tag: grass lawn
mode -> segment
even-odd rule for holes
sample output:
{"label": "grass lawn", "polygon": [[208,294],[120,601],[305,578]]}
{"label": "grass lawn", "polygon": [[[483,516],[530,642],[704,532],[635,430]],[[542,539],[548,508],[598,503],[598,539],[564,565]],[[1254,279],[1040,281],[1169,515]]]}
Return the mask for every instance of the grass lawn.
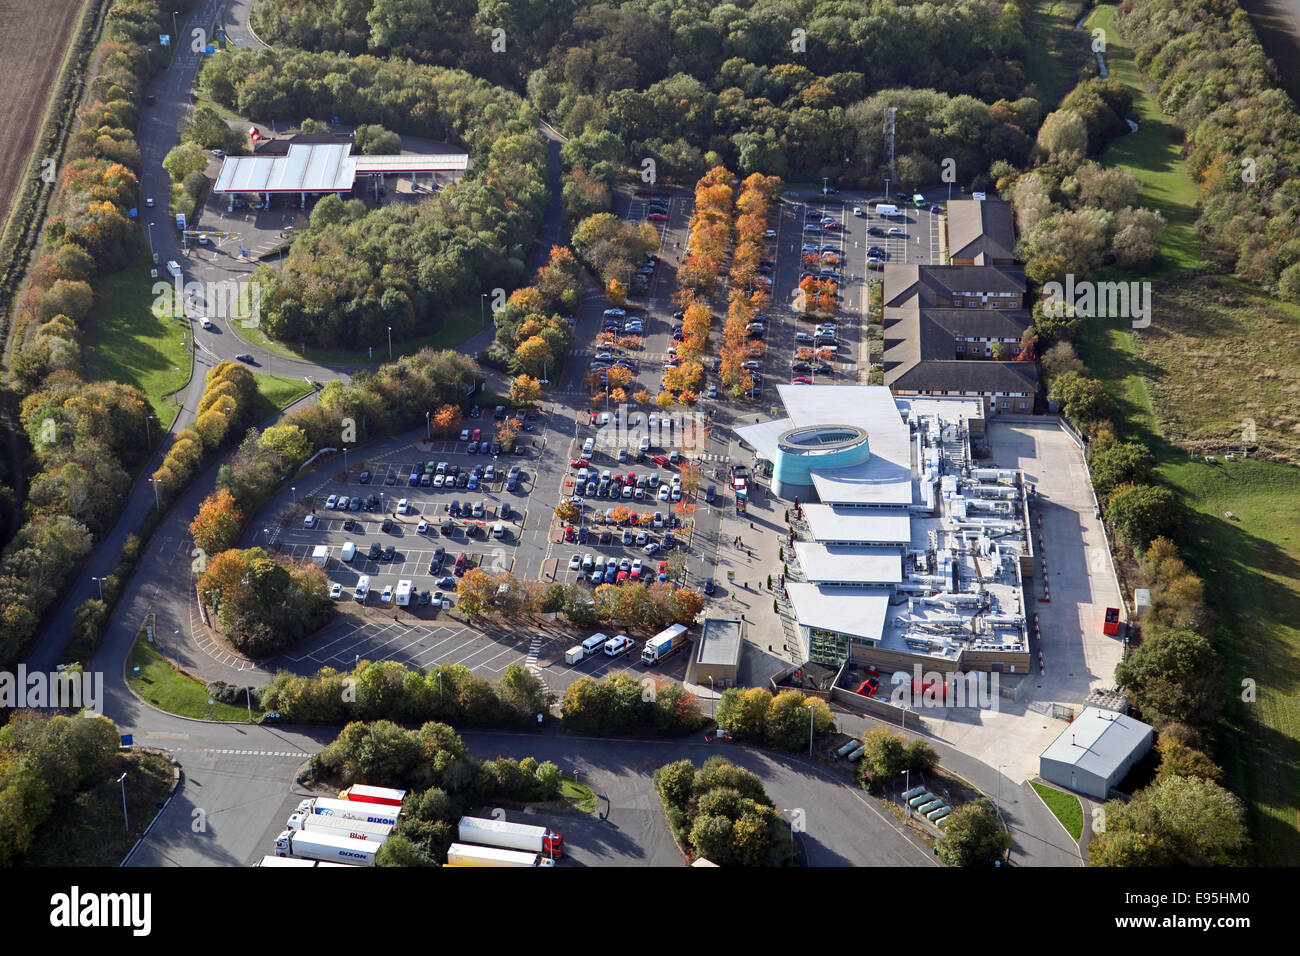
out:
{"label": "grass lawn", "polygon": [[[152,705],[170,713],[188,717],[248,723],[249,713],[247,708],[217,703],[210,708],[204,683],[180,672],[157,651],[156,646],[148,642],[143,629],[138,636],[127,666],[131,669],[128,678],[134,691]],[[263,713],[255,708],[251,713],[254,720]],[[140,667],[140,675],[134,674],[134,667]]]}
{"label": "grass lawn", "polygon": [[597,800],[593,791],[585,785],[574,781],[566,777],[562,781],[561,795],[564,800],[572,804],[574,808],[582,812],[592,814],[597,813]]}
{"label": "grass lawn", "polygon": [[1088,35],[1082,31],[1075,30],[1074,26],[1083,10],[1082,0],[1033,0],[1025,31],[1028,41],[1024,63],[1029,82],[1037,88],[1050,108],[1055,106],[1076,83],[1078,66],[1091,56]]}
{"label": "grass lawn", "polygon": [[[387,339],[375,343],[372,356],[369,349],[358,351],[328,349],[278,342],[270,339],[258,327],[246,328],[240,323],[234,321],[231,326],[239,336],[254,346],[284,357],[297,358],[323,365],[359,365],[388,362]],[[469,306],[444,316],[435,330],[420,337],[393,342],[393,358],[413,354],[424,348],[443,349],[455,349],[490,325],[483,322],[479,308]]]}
{"label": "grass lawn", "polygon": [[1125,83],[1135,92],[1132,116],[1140,127],[1138,131],[1113,141],[1098,160],[1102,165],[1125,167],[1142,183],[1142,203],[1161,212],[1168,224],[1160,239],[1162,262],[1153,275],[1168,275],[1199,267],[1202,263],[1195,233],[1197,190],[1181,155],[1182,135],[1164,117],[1134,64],[1132,51],[1125,45],[1114,21],[1115,6],[1097,6],[1086,23],[1089,31],[1100,28],[1106,31],[1105,59],[1111,76]]}
{"label": "grass lawn", "polygon": [[163,280],[149,278],[150,257],[146,246],[128,268],[107,279],[96,296],[96,305],[87,324],[86,356],[87,360],[86,381],[110,380],[138,386],[146,394],[163,429],[168,428],[179,410],[165,398],[184,385],[189,376],[190,362],[185,343],[191,340],[189,321],[155,316],[153,309],[155,297],[154,284]]}
{"label": "grass lawn", "polygon": [[1051,787],[1030,781],[1032,787],[1073,838],[1077,841],[1081,838],[1083,825],[1083,810],[1079,799],[1073,795]]}
{"label": "grass lawn", "polygon": [[[118,755],[99,783],[91,789],[55,805],[51,817],[41,828],[23,865],[43,867],[116,867],[150,824],[165,800],[172,781],[171,765],[160,755],[149,753],[133,753]],[[125,772],[126,820],[123,815],[123,787],[116,782]]]}
{"label": "grass lawn", "polygon": [[305,380],[284,378],[254,373],[257,386],[257,395],[254,409],[253,420],[259,422],[264,421],[276,412],[314,389]]}

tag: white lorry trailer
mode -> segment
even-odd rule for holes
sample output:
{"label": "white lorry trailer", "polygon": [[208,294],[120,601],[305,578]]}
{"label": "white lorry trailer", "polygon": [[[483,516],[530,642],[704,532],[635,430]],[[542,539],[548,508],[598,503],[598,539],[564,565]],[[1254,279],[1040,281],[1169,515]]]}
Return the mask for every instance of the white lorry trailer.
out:
{"label": "white lorry trailer", "polygon": [[554,867],[554,860],[536,853],[494,847],[454,843],[448,848],[447,866],[470,867]]}
{"label": "white lorry trailer", "polygon": [[277,838],[275,847],[277,856],[374,867],[376,854],[380,844],[335,834],[302,830],[284,830]]}
{"label": "white lorry trailer", "polygon": [[350,864],[327,862],[289,857],[266,856],[259,862],[252,865],[256,867],[336,867],[351,868]]}
{"label": "white lorry trailer", "polygon": [[647,641],[642,653],[642,663],[648,665],[654,665],[681,648],[686,644],[687,627],[680,624],[674,624]]}
{"label": "white lorry trailer", "polygon": [[286,825],[289,830],[330,833],[381,844],[391,835],[394,828],[391,824],[352,820],[323,814],[295,813],[289,817]]}
{"label": "white lorry trailer", "polygon": [[461,843],[470,843],[542,854],[553,857],[563,856],[564,844],[562,835],[546,827],[529,825],[493,819],[465,816],[460,819],[458,826],[459,839]]}
{"label": "white lorry trailer", "polygon": [[327,815],[349,820],[368,822],[384,823],[396,825],[400,808],[358,801],[340,800],[329,798],[312,798],[301,802],[295,812],[305,814],[316,814]]}

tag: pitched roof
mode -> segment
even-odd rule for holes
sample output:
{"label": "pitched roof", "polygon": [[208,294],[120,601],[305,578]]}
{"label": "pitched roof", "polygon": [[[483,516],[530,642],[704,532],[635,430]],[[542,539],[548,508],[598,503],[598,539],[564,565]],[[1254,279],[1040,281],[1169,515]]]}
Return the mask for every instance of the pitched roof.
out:
{"label": "pitched roof", "polygon": [[949,298],[961,294],[998,292],[1024,294],[1026,287],[1024,272],[1019,267],[984,265],[961,266],[908,264],[904,265],[886,265],[883,276],[885,308],[902,308],[910,306],[926,308],[938,305],[938,297]]}
{"label": "pitched roof", "polygon": [[972,259],[977,265],[990,264],[1002,260],[1015,261],[1015,240],[1013,214],[1010,204],[1001,200],[955,200],[948,203],[947,220],[950,259]]}
{"label": "pitched roof", "polygon": [[975,359],[923,361],[909,367],[885,370],[885,384],[894,389],[913,391],[997,393],[1026,393],[1033,396],[1037,389],[1038,377],[1036,367],[1031,362],[1007,362]]}

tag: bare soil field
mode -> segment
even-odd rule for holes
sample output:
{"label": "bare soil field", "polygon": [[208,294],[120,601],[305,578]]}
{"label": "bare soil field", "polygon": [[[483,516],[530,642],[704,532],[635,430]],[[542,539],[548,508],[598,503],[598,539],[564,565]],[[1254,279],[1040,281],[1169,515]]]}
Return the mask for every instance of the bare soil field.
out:
{"label": "bare soil field", "polygon": [[0,139],[0,233],[12,210],[10,205],[19,193],[21,180],[25,176],[67,48],[86,0],[0,0],[0,104],[0,120],[5,134]]}

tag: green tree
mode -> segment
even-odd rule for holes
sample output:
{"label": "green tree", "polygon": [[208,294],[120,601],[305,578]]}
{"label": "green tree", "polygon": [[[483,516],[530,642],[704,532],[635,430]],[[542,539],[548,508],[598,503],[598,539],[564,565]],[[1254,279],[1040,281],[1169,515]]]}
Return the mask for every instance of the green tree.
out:
{"label": "green tree", "polygon": [[1104,500],[1120,485],[1132,482],[1141,483],[1149,479],[1154,463],[1154,458],[1145,446],[1137,442],[1115,443],[1100,451],[1095,451],[1089,461],[1094,487],[1099,498]]}
{"label": "green tree", "polygon": [[1240,863],[1248,842],[1244,808],[1237,797],[1211,781],[1191,776],[1173,776],[1159,780],[1136,794],[1129,802],[1111,801],[1105,805],[1105,831],[1096,834],[1089,846],[1089,862],[1095,866],[1227,866]]}
{"label": "green tree", "polygon": [[192,172],[201,172],[206,169],[208,154],[201,146],[193,142],[180,144],[172,149],[163,160],[163,167],[168,173],[174,183],[182,183]]}
{"label": "green tree", "polygon": [[1171,491],[1165,487],[1129,483],[1117,487],[1106,500],[1105,519],[1125,544],[1136,550],[1144,549],[1152,539],[1173,533],[1178,524],[1178,504]]}
{"label": "green tree", "polygon": [[906,767],[905,737],[881,727],[877,727],[865,734],[862,740],[865,748],[862,760],[864,770],[877,782],[883,782],[891,780],[900,774]]}
{"label": "green tree", "polygon": [[949,816],[942,836],[937,844],[938,855],[947,865],[965,867],[991,865],[995,860],[1000,859],[1011,846],[1011,837],[1003,828],[993,805],[986,797],[957,808]]}
{"label": "green tree", "polygon": [[1115,680],[1136,696],[1144,718],[1159,727],[1171,721],[1197,726],[1204,725],[1213,719],[1219,706],[1217,656],[1205,637],[1189,630],[1157,630],[1148,633],[1142,643],[1115,667]]}

